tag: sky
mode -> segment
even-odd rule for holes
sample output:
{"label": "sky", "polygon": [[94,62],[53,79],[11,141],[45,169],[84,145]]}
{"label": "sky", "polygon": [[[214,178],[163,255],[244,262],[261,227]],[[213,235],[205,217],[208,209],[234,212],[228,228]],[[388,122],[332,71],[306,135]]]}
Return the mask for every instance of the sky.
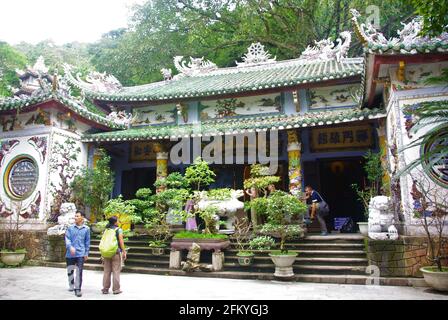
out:
{"label": "sky", "polygon": [[144,3],[146,0],[0,0],[0,41],[5,41],[13,45],[24,41],[34,44],[47,39],[51,39],[58,45],[70,42],[93,42],[101,38],[101,35],[111,30],[127,26],[131,5]]}

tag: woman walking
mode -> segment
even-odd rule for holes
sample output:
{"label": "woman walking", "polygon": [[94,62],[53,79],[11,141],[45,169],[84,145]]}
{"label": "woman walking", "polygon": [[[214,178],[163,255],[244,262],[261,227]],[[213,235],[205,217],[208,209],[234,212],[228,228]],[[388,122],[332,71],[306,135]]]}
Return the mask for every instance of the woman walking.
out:
{"label": "woman walking", "polygon": [[122,259],[126,261],[126,252],[124,244],[123,235],[122,229],[118,227],[118,218],[115,216],[113,216],[108,219],[109,223],[106,227],[106,232],[111,232],[107,230],[114,230],[118,245],[115,255],[110,258],[102,258],[104,267],[103,284],[102,294],[108,294],[111,284],[111,277],[113,273],[113,283],[112,288],[113,294],[119,294],[123,292],[120,289],[120,275],[122,264]]}

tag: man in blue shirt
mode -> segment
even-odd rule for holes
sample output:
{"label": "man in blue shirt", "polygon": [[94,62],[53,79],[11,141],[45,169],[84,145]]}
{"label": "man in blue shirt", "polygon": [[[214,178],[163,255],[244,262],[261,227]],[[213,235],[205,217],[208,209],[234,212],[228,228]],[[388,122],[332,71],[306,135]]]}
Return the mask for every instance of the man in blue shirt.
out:
{"label": "man in blue shirt", "polygon": [[306,203],[309,207],[309,211],[311,211],[311,219],[314,219],[314,213],[317,217],[321,230],[321,235],[328,235],[328,230],[326,224],[325,217],[328,213],[329,209],[328,206],[317,191],[313,190],[313,188],[309,185],[305,187],[305,195]]}
{"label": "man in blue shirt", "polygon": [[[66,254],[66,258],[69,282],[69,291],[74,291],[77,297],[81,297],[82,274],[84,262],[87,261],[90,247],[90,229],[84,224],[85,214],[81,212],[77,212],[75,215],[75,225],[69,227],[65,234]],[[76,270],[76,282],[74,272],[75,268]]]}

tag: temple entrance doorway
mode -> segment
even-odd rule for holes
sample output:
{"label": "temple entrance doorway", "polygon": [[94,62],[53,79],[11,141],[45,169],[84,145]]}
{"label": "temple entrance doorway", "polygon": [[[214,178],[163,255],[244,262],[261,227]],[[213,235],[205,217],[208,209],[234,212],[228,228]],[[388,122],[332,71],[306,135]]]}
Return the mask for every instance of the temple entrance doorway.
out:
{"label": "temple entrance doorway", "polygon": [[352,158],[321,159],[313,162],[306,162],[304,167],[305,177],[305,184],[310,184],[321,194],[330,207],[330,213],[326,220],[330,231],[335,229],[335,218],[350,217],[355,222],[364,221],[363,214],[364,209],[362,204],[351,185],[356,184],[364,188],[366,181],[366,174],[363,168],[364,160],[361,156]]}
{"label": "temple entrance doorway", "polygon": [[150,188],[155,193],[155,189],[153,185],[156,180],[156,170],[155,166],[150,168],[136,168],[122,172],[121,194],[125,200],[131,199],[135,198],[135,194],[138,189],[143,188]]}

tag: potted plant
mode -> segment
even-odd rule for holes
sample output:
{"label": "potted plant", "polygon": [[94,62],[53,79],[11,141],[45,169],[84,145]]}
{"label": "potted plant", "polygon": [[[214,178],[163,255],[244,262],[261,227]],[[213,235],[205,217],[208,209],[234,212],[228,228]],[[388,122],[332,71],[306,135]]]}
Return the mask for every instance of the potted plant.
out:
{"label": "potted plant", "polygon": [[153,214],[151,219],[146,222],[145,227],[149,234],[152,238],[148,245],[152,250],[152,255],[160,255],[164,254],[167,245],[166,241],[170,238],[172,234],[171,234],[169,225],[166,220],[166,215],[162,212],[153,209]]}
{"label": "potted plant", "polygon": [[247,243],[247,241],[250,236],[250,231],[252,227],[251,223],[249,222],[247,218],[242,218],[235,220],[234,224],[235,230],[232,236],[236,241],[239,251],[237,252],[238,262],[241,266],[247,266],[251,265],[253,261],[254,254],[250,249],[249,251],[250,247]]}
{"label": "potted plant", "polygon": [[369,207],[370,199],[376,196],[380,195],[382,178],[384,174],[381,162],[381,157],[384,152],[382,149],[379,153],[374,153],[369,150],[366,155],[363,156],[366,161],[364,168],[365,172],[366,170],[368,184],[366,188],[362,189],[356,184],[352,184],[352,187],[362,204],[364,208],[364,215],[365,221],[361,221],[357,222],[359,229],[360,233],[364,236],[368,236],[368,222],[366,222],[369,217]]}
{"label": "potted plant", "polygon": [[[258,204],[256,200],[260,197],[263,198],[267,197],[268,193],[267,190],[269,185],[274,185],[280,181],[280,177],[272,175],[269,175],[269,167],[259,164],[252,164],[250,171],[250,178],[244,181],[244,188],[246,192],[250,197],[251,203],[255,200],[254,204]],[[255,229],[260,223],[259,215],[263,213],[263,211],[257,207],[257,205],[253,206],[249,205],[252,223]],[[263,202],[263,199],[258,201]]]}
{"label": "potted plant", "polygon": [[135,207],[134,214],[140,217],[142,223],[134,226],[134,231],[139,234],[143,234],[147,231],[145,226],[146,222],[150,220],[154,217],[157,212],[154,208],[155,200],[156,196],[152,194],[152,190],[149,188],[141,188],[137,190],[134,199],[129,200],[125,201]]}
{"label": "potted plant", "polygon": [[90,208],[90,215],[91,229],[93,233],[98,233],[102,231],[103,227],[95,225],[95,222],[100,222],[105,219],[103,210],[106,205],[114,185],[114,172],[110,169],[110,163],[111,159],[104,149],[99,149],[99,158],[94,168],[83,168],[80,174],[75,176],[71,185],[73,191],[72,200],[76,205],[76,207],[85,210]]}
{"label": "potted plant", "polygon": [[23,235],[20,230],[23,223],[20,220],[20,214],[22,203],[20,202],[13,202],[14,213],[10,215],[8,220],[5,224],[4,223],[5,227],[2,233],[2,241],[1,260],[3,264],[10,266],[17,266],[23,263],[24,260],[27,253],[25,249],[20,247]]}
{"label": "potted plant", "polygon": [[265,234],[274,235],[280,238],[279,250],[271,252],[269,255],[276,266],[274,276],[282,279],[286,279],[294,276],[292,266],[298,253],[296,252],[289,252],[285,245],[287,239],[294,236],[303,234],[303,229],[298,225],[290,224],[291,218],[295,216],[303,216],[307,210],[307,206],[297,198],[294,196],[282,191],[274,191],[270,196],[266,198],[266,207],[267,223],[262,226],[261,232]]}
{"label": "potted plant", "polygon": [[142,221],[141,217],[137,216],[135,213],[135,207],[126,201],[123,200],[121,194],[118,198],[109,200],[104,210],[104,213],[107,219],[112,216],[117,216],[119,220],[119,226],[125,231],[130,229],[132,223],[138,223]]}
{"label": "potted plant", "polygon": [[[448,291],[448,266],[443,264],[443,261],[448,261],[448,239],[444,234],[444,230],[448,220],[448,200],[445,193],[436,187],[431,188],[432,184],[428,181],[423,182],[419,179],[413,178],[413,186],[411,194],[414,201],[414,217],[420,220],[426,236],[427,255],[427,259],[430,265],[420,268],[426,282],[431,288],[441,291]],[[420,176],[423,177],[423,172]]]}
{"label": "potted plant", "polygon": [[262,235],[264,236],[258,236],[254,238],[249,242],[249,246],[251,249],[260,251],[269,250],[276,245],[275,239],[271,237],[266,235]]}

